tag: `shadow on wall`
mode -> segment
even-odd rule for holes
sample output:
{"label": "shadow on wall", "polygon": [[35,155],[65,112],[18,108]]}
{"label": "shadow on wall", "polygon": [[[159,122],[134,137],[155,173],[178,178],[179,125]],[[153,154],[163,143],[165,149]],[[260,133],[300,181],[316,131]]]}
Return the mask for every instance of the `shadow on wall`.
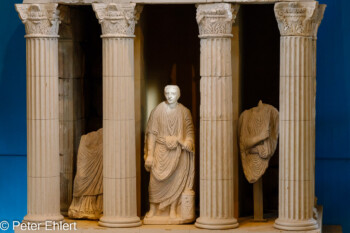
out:
{"label": "shadow on wall", "polygon": [[26,68],[26,58],[25,60],[26,49],[24,36],[25,34],[23,24],[18,24],[16,29],[8,41],[1,41],[0,50],[0,63],[2,67],[0,71],[0,107],[2,114],[0,114],[0,155],[9,155],[13,154],[20,155],[26,154]]}

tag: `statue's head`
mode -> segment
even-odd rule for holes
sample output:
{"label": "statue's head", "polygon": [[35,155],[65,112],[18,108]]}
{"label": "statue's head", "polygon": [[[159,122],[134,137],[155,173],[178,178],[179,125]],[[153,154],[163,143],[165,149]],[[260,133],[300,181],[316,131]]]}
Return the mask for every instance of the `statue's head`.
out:
{"label": "statue's head", "polygon": [[164,94],[168,104],[173,104],[177,102],[180,97],[180,90],[178,86],[176,85],[166,85],[164,89]]}

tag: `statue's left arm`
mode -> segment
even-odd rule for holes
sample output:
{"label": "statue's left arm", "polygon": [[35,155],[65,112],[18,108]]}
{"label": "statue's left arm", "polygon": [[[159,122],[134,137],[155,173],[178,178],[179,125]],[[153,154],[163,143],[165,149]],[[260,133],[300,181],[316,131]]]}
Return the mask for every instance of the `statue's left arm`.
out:
{"label": "statue's left arm", "polygon": [[154,117],[154,110],[153,110],[150,115],[149,119],[147,123],[146,131],[145,136],[144,155],[145,167],[146,171],[150,171],[152,167],[153,163],[153,158],[156,140],[156,138],[158,134],[158,129],[157,129]]}
{"label": "statue's left arm", "polygon": [[195,139],[194,128],[191,114],[189,110],[187,108],[185,112],[184,123],[185,134],[184,149],[185,149],[190,152],[194,152],[195,147],[194,142],[195,144]]}

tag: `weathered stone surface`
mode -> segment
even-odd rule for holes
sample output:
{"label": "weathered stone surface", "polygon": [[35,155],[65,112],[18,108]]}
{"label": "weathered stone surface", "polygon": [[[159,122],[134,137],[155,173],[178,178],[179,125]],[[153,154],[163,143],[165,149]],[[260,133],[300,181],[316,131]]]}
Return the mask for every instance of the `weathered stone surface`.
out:
{"label": "weathered stone surface", "polygon": [[255,3],[264,4],[268,4],[278,2],[304,2],[307,0],[23,0],[23,3],[54,3],[75,4],[82,4],[103,3],[136,3],[157,4],[167,3],[174,4],[195,3],[218,3],[222,2],[241,3],[247,3],[251,4]]}
{"label": "weathered stone surface", "polygon": [[152,112],[148,120],[145,139],[145,169],[150,172],[149,194],[150,208],[143,221],[144,224],[178,224],[192,222],[195,218],[194,212],[195,208],[193,185],[195,172],[194,167],[194,141],[194,128],[190,111],[177,101],[180,96],[180,89],[175,85],[167,85],[164,90],[166,100],[158,105]]}
{"label": "weathered stone surface", "polygon": [[200,86],[201,95],[200,120],[200,216],[196,221],[196,226],[201,228],[214,229],[226,229],[238,227],[238,223],[234,216],[233,156],[234,148],[238,146],[233,142],[233,131],[234,121],[233,116],[232,93],[231,50],[232,25],[238,10],[238,6],[225,3],[219,3],[217,4],[200,4],[197,8],[197,22],[198,22],[201,41],[200,70],[201,77]]}
{"label": "weathered stone surface", "polygon": [[102,175],[103,163],[103,130],[99,129],[98,131],[91,132],[81,137],[77,158],[77,164],[76,175],[74,180],[73,195],[73,199],[68,211],[68,215],[70,218],[83,219],[98,219],[101,217],[103,209],[103,179]]}
{"label": "weathered stone surface", "polygon": [[315,102],[316,93],[315,52],[316,47],[315,44],[316,32],[324,11],[324,6],[320,5],[316,2],[293,2],[291,3],[279,3],[275,5],[275,13],[279,26],[281,35],[280,66],[280,121],[279,125],[280,129],[279,160],[279,217],[275,223],[275,227],[282,230],[310,230],[319,228],[313,212],[315,192]]}
{"label": "weathered stone surface", "polygon": [[[103,43],[102,49],[103,57],[103,156],[104,166],[103,165],[104,192],[103,215],[100,219],[99,224],[106,227],[134,227],[142,225],[140,219],[137,215],[136,174],[135,114],[134,87],[134,42],[133,35],[134,26],[138,12],[138,7],[135,11],[135,4],[93,4],[93,8],[101,24]],[[123,28],[126,22],[131,23],[127,28]]]}
{"label": "weathered stone surface", "polygon": [[268,167],[270,158],[272,157],[276,149],[278,137],[279,127],[278,111],[272,105],[265,104],[260,101],[258,106],[244,111],[241,115],[239,121],[239,143],[243,169],[245,176],[250,183],[255,183],[265,172]]}
{"label": "weathered stone surface", "polygon": [[16,8],[26,28],[27,68],[27,166],[28,185],[27,214],[23,221],[34,222],[43,222],[48,220],[59,221],[64,219],[60,212],[60,190],[59,155],[59,112],[58,89],[58,47],[57,32],[59,23],[58,16],[57,4],[16,4]]}

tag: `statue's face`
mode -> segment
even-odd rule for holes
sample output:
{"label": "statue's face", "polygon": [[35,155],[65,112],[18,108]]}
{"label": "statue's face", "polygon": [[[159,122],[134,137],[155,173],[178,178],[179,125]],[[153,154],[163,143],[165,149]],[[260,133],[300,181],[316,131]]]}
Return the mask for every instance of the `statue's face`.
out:
{"label": "statue's face", "polygon": [[176,103],[179,97],[178,92],[176,88],[167,88],[165,91],[165,96],[168,103],[169,104],[171,104]]}

